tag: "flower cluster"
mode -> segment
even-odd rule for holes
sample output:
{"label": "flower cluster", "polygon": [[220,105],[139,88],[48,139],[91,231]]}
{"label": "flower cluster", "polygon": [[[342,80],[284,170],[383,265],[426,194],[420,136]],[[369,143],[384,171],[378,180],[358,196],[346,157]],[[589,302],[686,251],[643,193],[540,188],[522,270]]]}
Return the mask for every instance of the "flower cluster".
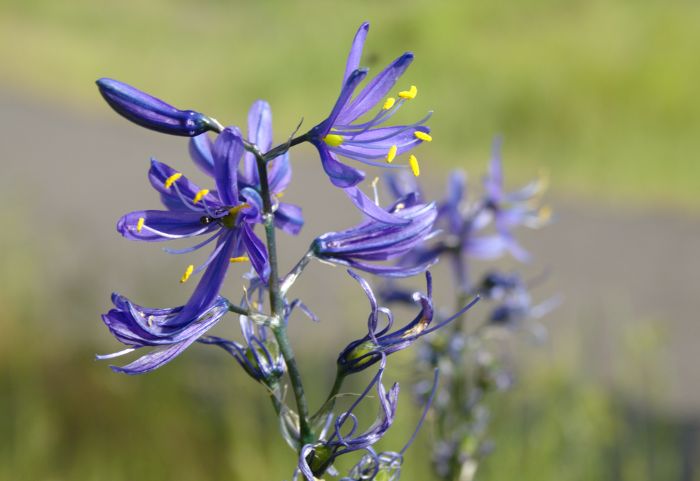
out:
{"label": "flower cluster", "polygon": [[[127,349],[97,357],[105,360],[136,353],[131,363],[111,368],[119,373],[142,374],[164,366],[192,345],[217,347],[231,355],[246,374],[266,389],[279,422],[282,436],[299,457],[293,476],[313,481],[323,476],[340,476],[334,465],[339,457],[358,452],[359,460],[343,480],[398,479],[405,454],[431,408],[458,433],[439,440],[434,456],[450,466],[448,472],[437,471],[445,479],[457,479],[454,473],[464,465],[462,418],[472,406],[460,399],[457,408],[449,400],[462,378],[465,346],[475,344],[481,330],[466,334],[461,323],[465,314],[482,297],[495,303],[481,328],[499,326],[520,327],[550,311],[553,301],[533,306],[526,285],[518,276],[490,273],[477,283],[471,283],[467,263],[472,259],[491,259],[508,252],[521,261],[530,257],[514,239],[513,231],[520,226],[537,227],[547,222],[548,212],[535,205],[544,185],[537,181],[514,193],[505,193],[498,142],[484,184],[485,195],[473,204],[465,199],[465,175],[452,174],[444,201],[427,203],[415,179],[421,174],[415,148],[432,140],[428,114],[411,124],[392,124],[396,112],[418,95],[415,85],[395,86],[413,60],[413,53],[403,53],[362,86],[369,72],[360,66],[369,24],[359,27],[348,55],[339,96],[326,117],[306,132],[276,145],[273,140],[271,107],[262,99],[254,102],[247,115],[247,136],[236,125],[225,126],[210,116],[191,110],[182,110],[120,81],[104,78],[96,81],[103,98],[119,114],[137,125],[170,135],[189,137],[188,151],[191,161],[206,177],[207,185],[197,185],[181,170],[152,158],[147,176],[163,207],[129,212],[118,220],[116,230],[128,240],[151,242],[192,239],[191,247],[164,248],[168,254],[185,256],[201,249],[209,252],[203,264],[187,264],[179,282],[200,277],[189,298],[177,307],[146,308],[119,294],[112,295],[113,308],[101,317],[107,328]],[[325,401],[315,412],[310,411],[301,374],[286,330],[296,308],[319,321],[300,299],[289,300],[288,293],[313,259],[346,267],[369,301],[366,335],[348,343],[337,356],[335,380]],[[280,201],[292,179],[290,149],[305,142],[313,145],[331,184],[343,191],[364,219],[339,231],[319,233],[291,270],[283,276],[278,267],[277,232],[296,236],[304,226],[301,206]],[[424,392],[424,411],[415,433],[399,452],[378,451],[375,447],[396,420],[400,385],[384,386],[383,377],[392,354],[419,345],[419,365],[433,382]],[[453,266],[459,301],[450,317],[434,304],[432,274],[427,270],[443,257]],[[361,190],[366,174],[354,164],[358,163],[391,170],[384,183],[395,199],[387,205],[378,202],[378,177],[373,183],[374,199]],[[345,382],[360,372],[374,371],[370,382],[346,410],[339,407]],[[223,287],[232,264],[250,265],[239,287],[240,302],[233,303]],[[226,331],[225,315],[238,315],[239,341],[210,333],[214,325]],[[380,408],[374,421],[363,429],[357,407],[375,398]],[[479,388],[486,392],[492,371],[486,351],[479,347],[476,365],[483,371]],[[408,302],[418,313],[402,323],[385,304],[397,301]],[[398,285],[399,279],[425,274],[425,292],[411,292]],[[377,295],[359,271],[385,279]],[[446,397],[436,394],[439,372],[444,371]]]}

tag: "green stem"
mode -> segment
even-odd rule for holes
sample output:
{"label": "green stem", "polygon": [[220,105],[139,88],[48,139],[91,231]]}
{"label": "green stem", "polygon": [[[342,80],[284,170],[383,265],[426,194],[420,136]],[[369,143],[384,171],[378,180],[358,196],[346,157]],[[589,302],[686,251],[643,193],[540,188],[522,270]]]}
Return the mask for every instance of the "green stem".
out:
{"label": "green stem", "polygon": [[341,372],[338,368],[335,379],[334,383],[325,401],[321,406],[317,412],[313,415],[311,419],[315,421],[329,411],[334,406],[335,398],[339,392],[342,386],[346,376],[346,374]]}
{"label": "green stem", "polygon": [[246,149],[252,152],[256,157],[261,189],[261,194],[263,201],[263,220],[265,228],[270,268],[269,290],[272,315],[276,320],[272,328],[279,347],[286,364],[292,389],[294,394],[299,415],[301,446],[313,441],[313,434],[309,424],[308,407],[305,396],[300,372],[296,363],[295,356],[288,338],[286,324],[284,320],[284,300],[280,288],[280,284],[276,245],[275,229],[273,221],[273,212],[265,157],[255,145],[246,144]]}

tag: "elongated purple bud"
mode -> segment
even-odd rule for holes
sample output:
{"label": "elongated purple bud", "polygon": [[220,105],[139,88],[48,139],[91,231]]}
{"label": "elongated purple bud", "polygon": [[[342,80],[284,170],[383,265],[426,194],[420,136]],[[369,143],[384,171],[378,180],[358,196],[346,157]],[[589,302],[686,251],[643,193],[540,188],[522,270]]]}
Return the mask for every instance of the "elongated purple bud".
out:
{"label": "elongated purple bud", "polygon": [[115,111],[129,120],[143,127],[163,133],[184,136],[196,136],[211,130],[217,131],[221,130],[220,125],[214,120],[198,112],[190,110],[180,110],[150,95],[122,82],[107,78],[102,78],[96,82],[102,96]]}

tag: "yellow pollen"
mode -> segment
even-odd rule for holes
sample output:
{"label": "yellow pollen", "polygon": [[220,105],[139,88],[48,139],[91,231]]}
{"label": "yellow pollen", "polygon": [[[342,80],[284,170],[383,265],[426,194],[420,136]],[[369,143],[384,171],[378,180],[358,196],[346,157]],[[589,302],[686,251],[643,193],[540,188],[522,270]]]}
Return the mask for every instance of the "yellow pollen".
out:
{"label": "yellow pollen", "polygon": [[279,192],[274,195],[278,198],[278,199],[283,197],[284,196],[284,192],[282,191],[283,192]]}
{"label": "yellow pollen", "polygon": [[548,206],[544,206],[539,209],[538,214],[538,220],[541,222],[545,223],[551,220],[552,215],[552,211],[550,207]]}
{"label": "yellow pollen", "polygon": [[165,180],[164,185],[166,189],[170,188],[175,181],[182,177],[182,173],[176,172],[170,176]]}
{"label": "yellow pollen", "polygon": [[186,269],[181,279],[180,278],[180,283],[184,283],[189,279],[192,274],[194,270],[194,265],[190,264]]}
{"label": "yellow pollen", "polygon": [[426,142],[430,142],[433,141],[432,136],[425,132],[419,131],[414,131],[414,136],[418,139]]}
{"label": "yellow pollen", "polygon": [[199,191],[198,191],[195,196],[193,200],[193,203],[196,204],[200,201],[201,201],[204,196],[205,196],[210,192],[209,189],[203,189]]}
{"label": "yellow pollen", "polygon": [[323,139],[324,142],[331,147],[335,147],[339,146],[343,143],[344,139],[342,135],[334,134],[327,134]]}
{"label": "yellow pollen", "polygon": [[137,232],[141,232],[142,229],[145,223],[145,218],[141,217],[140,217],[137,222],[136,229]]}
{"label": "yellow pollen", "polygon": [[383,110],[387,110],[391,109],[394,105],[395,103],[395,99],[394,97],[391,97],[387,98],[383,105]]}
{"label": "yellow pollen", "polygon": [[240,256],[238,257],[234,257],[230,258],[230,262],[232,263],[236,263],[247,262],[250,260],[248,256]]}
{"label": "yellow pollen", "polygon": [[397,154],[398,148],[396,145],[392,145],[389,150],[387,154],[386,159],[387,163],[392,163]]}
{"label": "yellow pollen", "polygon": [[229,209],[229,214],[234,215],[238,214],[240,211],[251,206],[247,203],[242,203]]}
{"label": "yellow pollen", "polygon": [[413,84],[408,91],[402,91],[398,93],[398,96],[404,99],[411,100],[409,99],[414,99],[417,95],[417,87]]}
{"label": "yellow pollen", "polygon": [[409,164],[411,169],[414,176],[417,177],[420,175],[420,168],[416,156],[412,154],[409,158]]}

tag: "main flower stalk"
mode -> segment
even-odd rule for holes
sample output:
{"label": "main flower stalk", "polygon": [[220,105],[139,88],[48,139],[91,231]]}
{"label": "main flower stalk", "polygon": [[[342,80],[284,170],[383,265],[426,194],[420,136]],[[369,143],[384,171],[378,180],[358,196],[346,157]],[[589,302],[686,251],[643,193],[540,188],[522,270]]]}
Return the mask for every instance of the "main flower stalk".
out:
{"label": "main flower stalk", "polygon": [[272,316],[276,321],[272,329],[287,367],[291,386],[295,397],[299,418],[300,444],[303,445],[313,441],[313,434],[309,422],[309,412],[300,372],[297,365],[294,353],[287,334],[287,326],[284,320],[284,301],[280,286],[278,262],[277,257],[275,227],[273,221],[273,210],[266,165],[266,158],[256,146],[250,146],[246,145],[246,149],[255,155],[257,164],[261,190],[261,196],[263,200],[263,217],[270,268],[269,291]]}

